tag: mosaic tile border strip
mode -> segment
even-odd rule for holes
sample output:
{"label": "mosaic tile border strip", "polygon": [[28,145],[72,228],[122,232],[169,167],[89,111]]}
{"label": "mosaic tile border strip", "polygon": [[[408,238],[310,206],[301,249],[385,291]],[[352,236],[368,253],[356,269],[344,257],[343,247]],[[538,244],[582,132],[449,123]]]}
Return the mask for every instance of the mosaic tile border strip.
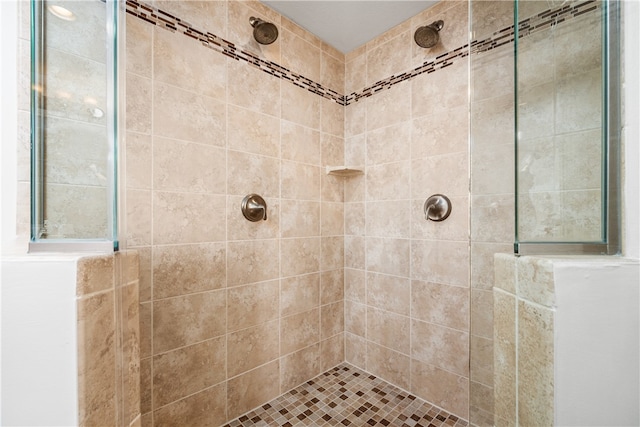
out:
{"label": "mosaic tile border strip", "polygon": [[[198,30],[179,18],[161,10],[136,0],[126,0],[126,12],[151,24],[159,26],[173,32],[178,32],[200,42],[210,48],[238,61],[243,61],[257,69],[289,82],[324,98],[332,100],[342,106],[349,105],[425,73],[431,73],[449,66],[458,60],[473,54],[485,52],[514,42],[515,36],[514,25],[506,27],[481,40],[476,40],[441,55],[409,71],[389,77],[359,91],[343,95],[286,68],[276,63],[262,59],[250,52],[238,48],[233,43],[211,33]],[[518,22],[518,39],[550,28],[576,17],[603,8],[599,0],[586,0],[579,3],[573,3],[545,11]]]}
{"label": "mosaic tile border strip", "polygon": [[346,363],[342,363],[269,402],[227,423],[223,427],[279,426],[284,427],[307,426],[338,426],[364,427],[375,426],[410,427],[468,427],[468,422],[433,405],[375,376]]}
{"label": "mosaic tile border strip", "polygon": [[331,89],[324,87],[308,78],[292,71],[276,63],[262,59],[250,52],[240,49],[230,42],[212,33],[201,31],[193,27],[188,23],[164,11],[139,1],[133,0],[126,0],[126,12],[149,23],[166,29],[172,32],[178,32],[200,42],[205,46],[236,60],[245,62],[251,66],[281,79],[288,80],[293,84],[315,94],[334,101],[339,104],[344,106],[345,96]]}

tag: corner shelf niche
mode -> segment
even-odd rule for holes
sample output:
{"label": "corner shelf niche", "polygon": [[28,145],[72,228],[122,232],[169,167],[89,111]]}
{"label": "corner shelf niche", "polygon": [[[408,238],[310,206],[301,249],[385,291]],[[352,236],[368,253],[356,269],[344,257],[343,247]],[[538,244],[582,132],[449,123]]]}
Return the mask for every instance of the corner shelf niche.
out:
{"label": "corner shelf niche", "polygon": [[359,175],[364,174],[363,167],[357,166],[326,166],[326,173],[330,175],[345,177],[350,177]]}

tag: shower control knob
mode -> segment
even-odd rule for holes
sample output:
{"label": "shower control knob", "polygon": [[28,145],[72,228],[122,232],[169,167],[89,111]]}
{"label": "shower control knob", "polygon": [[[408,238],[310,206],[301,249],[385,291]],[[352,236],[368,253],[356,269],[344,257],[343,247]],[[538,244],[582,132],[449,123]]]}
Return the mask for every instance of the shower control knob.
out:
{"label": "shower control knob", "polygon": [[242,202],[241,207],[242,212],[245,218],[250,221],[255,222],[262,220],[267,220],[267,205],[264,199],[260,196],[256,194],[250,194],[245,196]]}

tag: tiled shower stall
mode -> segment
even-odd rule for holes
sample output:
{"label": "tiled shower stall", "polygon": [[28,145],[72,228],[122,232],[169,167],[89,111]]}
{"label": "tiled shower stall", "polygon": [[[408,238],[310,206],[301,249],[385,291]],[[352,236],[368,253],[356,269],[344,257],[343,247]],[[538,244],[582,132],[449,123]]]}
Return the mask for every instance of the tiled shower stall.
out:
{"label": "tiled shower stall", "polygon": [[[126,105],[122,169],[123,249],[139,253],[140,407],[142,426],[222,425],[345,361],[476,425],[492,425],[494,421],[493,268],[494,253],[513,253],[514,208],[514,142],[513,3],[509,1],[442,1],[345,55],[258,1],[130,1],[126,2],[126,46],[122,60]],[[453,206],[450,218],[439,223],[424,220],[423,201],[435,192],[449,196]],[[268,204],[268,221],[246,222],[239,208],[244,195],[259,193]],[[269,46],[255,43],[249,21],[253,15],[274,23],[279,28],[279,39]],[[412,40],[415,28],[442,19],[441,44],[424,50]],[[567,29],[594,10],[588,0],[564,11]],[[526,12],[542,27],[551,2],[530,1]],[[28,9],[22,8],[21,58],[28,61]],[[360,169],[362,173],[344,177],[327,173],[327,166]],[[26,195],[17,223],[28,225]],[[28,176],[19,176],[21,192],[28,195]],[[21,121],[27,130],[28,106],[22,105]],[[539,168],[553,162],[545,157],[532,163]],[[559,109],[541,120],[563,116]],[[28,87],[28,75],[22,73],[22,86]]]}

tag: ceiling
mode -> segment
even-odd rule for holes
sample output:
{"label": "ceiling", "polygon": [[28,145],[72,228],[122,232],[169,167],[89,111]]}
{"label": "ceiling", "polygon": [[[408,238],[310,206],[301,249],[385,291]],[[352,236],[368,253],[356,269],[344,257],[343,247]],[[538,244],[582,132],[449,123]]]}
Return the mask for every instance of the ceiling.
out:
{"label": "ceiling", "polygon": [[317,36],[324,41],[344,53],[348,53],[358,47],[425,9],[437,3],[435,0],[372,0],[353,1],[331,0],[260,0],[265,4]]}

